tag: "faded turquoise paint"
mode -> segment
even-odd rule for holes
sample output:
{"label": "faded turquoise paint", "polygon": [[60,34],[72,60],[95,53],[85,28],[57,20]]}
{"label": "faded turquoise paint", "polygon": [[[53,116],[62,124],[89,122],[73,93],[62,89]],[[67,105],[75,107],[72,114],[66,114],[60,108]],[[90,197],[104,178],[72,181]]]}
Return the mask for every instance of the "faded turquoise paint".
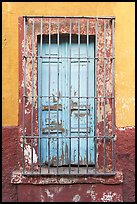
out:
{"label": "faded turquoise paint", "polygon": [[[59,45],[59,95],[60,97],[58,102],[59,106],[58,115],[59,113],[59,126],[58,137],[64,137],[59,139],[59,165],[67,165],[69,162],[69,139],[66,138],[66,136],[78,136],[78,99],[72,97],[78,97],[78,68],[79,64],[78,59],[71,59],[71,84],[69,83],[70,67],[70,60],[65,58],[70,56],[70,52],[69,37],[66,35],[61,35]],[[49,58],[42,58],[42,67],[41,64],[41,60],[39,57],[38,64],[38,95],[47,96],[49,95],[49,87],[50,89],[50,96],[52,96],[50,99],[50,122],[49,119],[49,112],[48,108],[49,104],[49,98],[47,97],[39,98],[38,103],[38,113],[39,131],[39,135],[47,136],[46,138],[41,139],[41,144],[39,141],[39,156],[40,154],[40,148],[41,150],[41,163],[48,163],[48,150],[50,150],[50,155],[51,165],[56,165],[57,151],[57,139],[52,139],[53,136],[57,136],[57,111],[55,107],[57,104],[57,98],[58,92],[57,88],[58,78],[58,59],[50,58],[50,87],[49,84]],[[86,104],[87,103],[86,98],[80,98],[80,115],[79,119],[80,127],[79,131],[80,135],[86,137],[79,139],[80,155],[80,164],[86,164],[87,127]],[[82,36],[80,44],[80,85],[79,89],[80,97],[87,97],[87,59],[81,59],[87,56],[87,51],[86,36]],[[88,113],[88,136],[94,136],[94,98],[88,98],[88,105],[89,106]],[[90,58],[89,62],[88,85],[88,97],[94,97],[94,60]],[[78,164],[78,138],[71,138],[71,164]],[[57,35],[51,35],[50,53],[50,57],[58,57]],[[94,138],[88,138],[88,164],[94,163]],[[72,35],[71,54],[71,58],[78,58],[78,42],[77,35]],[[43,56],[49,56],[49,40],[47,36],[43,36],[43,41],[42,50]],[[94,58],[94,37],[90,35],[88,49],[89,57]],[[69,129],[70,115],[69,102],[70,88],[71,90],[71,134]],[[48,147],[48,138],[49,125],[50,127],[50,147]],[[40,38],[38,41],[38,56],[40,56]],[[40,125],[44,131],[41,135],[40,130]],[[41,101],[42,103],[42,107],[45,107],[45,111],[41,109]],[[42,120],[40,124],[40,118],[42,115]]]}

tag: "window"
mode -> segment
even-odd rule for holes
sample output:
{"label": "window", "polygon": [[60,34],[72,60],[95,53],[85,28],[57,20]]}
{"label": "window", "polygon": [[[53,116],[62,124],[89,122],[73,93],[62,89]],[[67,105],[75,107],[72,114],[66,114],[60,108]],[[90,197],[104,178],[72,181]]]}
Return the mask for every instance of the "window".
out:
{"label": "window", "polygon": [[22,39],[22,47],[23,59],[20,64],[22,72],[20,76],[19,95],[20,100],[19,109],[19,120],[22,149],[22,160],[23,174],[39,174],[78,175],[90,174],[101,175],[114,174],[114,17],[28,17],[23,18],[24,39]]}

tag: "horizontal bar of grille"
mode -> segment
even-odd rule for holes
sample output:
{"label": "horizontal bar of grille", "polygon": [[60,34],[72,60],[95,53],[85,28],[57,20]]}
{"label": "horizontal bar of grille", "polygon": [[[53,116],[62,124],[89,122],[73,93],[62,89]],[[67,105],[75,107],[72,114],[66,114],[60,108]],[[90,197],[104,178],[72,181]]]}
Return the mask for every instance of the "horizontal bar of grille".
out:
{"label": "horizontal bar of grille", "polygon": [[44,176],[48,175],[49,177],[49,175],[53,176],[54,174],[54,176],[58,175],[65,176],[71,176],[69,175],[74,176],[78,176],[76,175],[81,176],[85,175],[88,176],[94,175],[97,176],[95,175],[102,176],[113,176],[116,174],[114,173],[81,173],[83,174],[79,173],[74,173],[76,174],[72,173],[68,174],[58,173],[59,174],[55,173],[50,173],[44,174],[46,173],[41,173],[37,172],[39,173],[32,173],[34,174],[30,173],[22,173],[23,176]]}
{"label": "horizontal bar of grille", "polygon": [[[86,99],[91,98],[96,99],[100,98],[107,99],[114,99],[114,97],[109,97],[99,96],[95,97],[91,96],[90,98],[90,96],[86,97],[88,96],[83,97],[85,96],[80,97],[72,96],[71,97],[67,96],[61,96],[58,98],[70,98],[68,99],[75,98],[85,98]],[[55,96],[31,96],[23,95],[23,97],[30,98],[34,98],[32,97],[37,98],[41,98],[48,97],[46,98],[59,97],[54,95]]]}
{"label": "horizontal bar of grille", "polygon": [[32,56],[29,56],[23,55],[24,58],[42,58],[46,59],[44,58],[51,59],[78,59],[79,60],[83,59],[87,60],[85,61],[86,63],[88,59],[92,59],[101,60],[105,59],[105,60],[109,59],[107,60],[113,60],[116,58],[112,57],[58,57],[52,56],[54,57],[50,56],[36,56],[38,55],[34,56],[36,55]]}
{"label": "horizontal bar of grille", "polygon": [[[62,139],[63,137],[63,139],[70,138],[86,138],[86,136],[65,136],[67,137],[59,136],[60,137],[54,136],[49,136],[51,137],[45,136],[41,136],[43,137],[37,136],[20,136],[23,138],[35,139],[39,139],[42,138],[40,139],[44,138],[48,138],[47,139],[49,138],[53,139],[51,138],[55,139],[58,138]],[[106,138],[110,139],[115,137],[115,135],[109,136],[105,135],[107,136],[88,136],[88,138],[97,138],[98,139],[105,138],[108,139]]]}
{"label": "horizontal bar of grille", "polygon": [[33,16],[27,15],[29,16],[23,16],[23,18],[83,18],[96,19],[96,18],[101,19],[115,19],[115,17],[113,16]]}

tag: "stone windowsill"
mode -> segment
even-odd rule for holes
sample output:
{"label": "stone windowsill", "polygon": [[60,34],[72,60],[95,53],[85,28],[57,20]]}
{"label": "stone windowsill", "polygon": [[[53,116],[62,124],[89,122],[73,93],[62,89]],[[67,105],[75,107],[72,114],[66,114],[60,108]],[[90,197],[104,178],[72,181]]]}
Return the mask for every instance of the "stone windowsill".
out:
{"label": "stone windowsill", "polygon": [[105,176],[81,175],[83,176],[76,175],[78,176],[70,175],[32,175],[26,176],[22,175],[21,171],[17,170],[13,172],[11,180],[11,183],[16,184],[53,184],[74,184],[79,183],[86,184],[90,183],[107,184],[119,184],[123,183],[123,174],[121,171],[117,171],[116,170],[115,175]]}

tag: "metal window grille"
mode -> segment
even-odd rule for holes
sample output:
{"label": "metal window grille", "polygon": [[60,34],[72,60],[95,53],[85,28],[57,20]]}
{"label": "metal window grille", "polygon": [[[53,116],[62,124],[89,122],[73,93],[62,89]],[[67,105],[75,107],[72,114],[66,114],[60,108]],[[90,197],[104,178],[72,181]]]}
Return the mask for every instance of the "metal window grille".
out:
{"label": "metal window grille", "polygon": [[[24,41],[23,45],[24,49],[23,58],[23,121],[22,127],[23,131],[22,140],[22,159],[23,175],[114,175],[114,23],[115,17],[102,17],[96,16],[82,17],[66,16],[68,17],[56,16],[55,17],[49,16],[24,16]],[[68,28],[69,32],[67,31],[69,42],[69,55],[64,57],[69,61],[69,66],[68,71],[71,73],[72,69],[72,61],[75,57],[71,56],[72,49],[72,43],[74,31],[73,24],[77,25],[78,58],[77,56],[78,64],[78,95],[76,96],[78,104],[78,136],[73,136],[71,128],[72,128],[71,116],[68,121],[69,127],[68,133],[65,137],[68,141],[69,148],[68,155],[68,165],[64,166],[59,166],[59,153],[60,145],[59,140],[64,139],[59,134],[60,127],[59,126],[59,111],[60,109],[59,98],[68,98],[68,114],[71,115],[71,101],[74,96],[71,96],[71,75],[70,73],[68,78],[69,86],[69,92],[67,96],[59,96],[59,84],[60,70],[59,65],[61,57],[60,54],[60,41],[61,35],[60,31],[61,23],[67,23],[69,24]],[[50,100],[52,97],[50,87],[51,75],[50,71],[51,67],[51,60],[56,58],[57,80],[57,101],[56,105],[57,127],[57,134],[52,138],[56,139],[56,166],[52,167],[51,165],[50,148],[51,133],[50,122],[48,124],[48,134],[46,135],[42,134],[42,112],[40,112],[39,119],[40,126],[38,128],[38,115],[37,111],[38,107],[38,101],[39,101],[41,109],[43,108],[42,102],[43,98],[48,98],[48,107],[46,107],[48,112],[48,120],[50,121],[52,106],[51,108]],[[89,96],[89,91],[87,87],[86,92],[86,97],[80,96],[80,91],[81,79],[80,74],[81,70],[80,63],[81,59],[86,60],[86,68],[87,72],[86,79],[86,86],[89,87],[89,60],[93,60],[94,64],[94,96]],[[37,72],[38,60],[40,60],[40,68],[42,71],[42,65],[43,59],[48,60],[48,80],[49,84],[48,95],[44,96],[42,93],[42,86],[40,95],[35,87],[38,83],[36,78],[38,73]],[[80,136],[80,101],[85,97],[86,105],[86,136]],[[88,116],[89,112],[88,105],[90,97],[94,102],[94,134],[91,136],[88,135]],[[45,137],[47,140],[47,158],[48,162],[46,168],[40,162],[36,161],[36,156],[37,154],[40,161],[42,156],[41,146],[41,142]],[[81,33],[81,21],[84,26],[86,39],[87,54],[82,58],[80,57]],[[72,138],[77,138],[77,152],[78,160],[77,165],[72,165],[71,162],[71,142]],[[80,138],[86,138],[86,161],[84,166],[80,165]],[[88,161],[88,154],[89,138],[94,138],[94,147],[95,161],[94,165],[90,165]],[[91,25],[94,33],[94,49],[95,53],[94,57],[89,58],[89,52],[88,50],[91,33],[89,34]],[[57,38],[57,48],[58,56],[51,56],[51,40],[52,34],[56,34]],[[47,57],[43,55],[43,50],[44,32],[45,26],[47,30],[48,44],[49,53]],[[40,55],[36,50],[37,41],[36,35],[39,35],[40,43]],[[31,43],[31,53],[28,49],[29,39]],[[102,120],[99,124],[99,119],[101,110],[102,112]],[[28,91],[27,86],[30,82],[32,88]],[[31,159],[28,162],[26,166],[27,157]],[[102,38],[103,45],[102,45],[99,38]],[[27,152],[28,148],[27,144],[29,144],[29,153]],[[56,32],[54,33],[53,31],[55,26]],[[107,117],[107,113],[109,113],[109,120]],[[38,29],[38,34],[36,34],[36,29]],[[98,81],[103,81],[100,85]],[[43,79],[41,71],[41,80]],[[27,116],[27,111],[30,113]],[[101,156],[100,163],[98,162]],[[27,35],[29,31],[31,34]],[[28,70],[30,70],[29,75]]]}

